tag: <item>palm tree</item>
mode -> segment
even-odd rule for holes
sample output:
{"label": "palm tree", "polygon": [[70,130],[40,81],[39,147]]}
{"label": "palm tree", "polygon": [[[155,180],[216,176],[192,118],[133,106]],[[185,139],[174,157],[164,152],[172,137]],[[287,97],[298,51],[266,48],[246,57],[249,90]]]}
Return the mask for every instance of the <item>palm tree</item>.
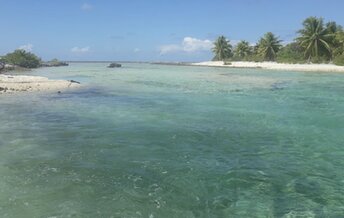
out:
{"label": "palm tree", "polygon": [[224,36],[220,36],[214,43],[214,48],[211,50],[214,52],[215,56],[213,59],[214,60],[223,61],[231,57],[232,53],[232,47],[229,41]]}
{"label": "palm tree", "polygon": [[328,22],[327,21],[325,28],[327,29],[328,33],[330,33],[335,34],[339,32],[343,32],[343,28],[342,26],[337,24],[336,22],[332,21]]}
{"label": "palm tree", "polygon": [[252,54],[252,47],[248,44],[250,43],[244,40],[243,40],[239,42],[236,47],[234,52],[235,56],[236,56],[242,59]]}
{"label": "palm tree", "polygon": [[305,57],[308,57],[309,61],[313,57],[317,58],[322,55],[327,55],[325,56],[331,57],[332,53],[331,44],[334,39],[334,31],[336,31],[333,23],[328,23],[326,29],[322,18],[312,17],[308,17],[303,23],[303,28],[297,32],[301,35],[297,39],[301,47],[303,47],[305,51]]}
{"label": "palm tree", "polygon": [[281,42],[281,40],[272,33],[270,32],[268,32],[259,40],[258,45],[258,49],[257,51],[259,56],[260,56],[265,60],[270,61],[274,61],[276,57],[277,53],[281,48],[282,47]]}

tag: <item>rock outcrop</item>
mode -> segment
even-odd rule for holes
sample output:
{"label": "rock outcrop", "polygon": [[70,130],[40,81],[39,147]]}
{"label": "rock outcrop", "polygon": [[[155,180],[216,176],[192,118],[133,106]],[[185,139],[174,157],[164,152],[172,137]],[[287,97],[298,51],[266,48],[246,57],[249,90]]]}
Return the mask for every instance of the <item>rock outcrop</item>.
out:
{"label": "rock outcrop", "polygon": [[117,63],[112,63],[107,67],[110,68],[117,68],[122,67],[122,65]]}

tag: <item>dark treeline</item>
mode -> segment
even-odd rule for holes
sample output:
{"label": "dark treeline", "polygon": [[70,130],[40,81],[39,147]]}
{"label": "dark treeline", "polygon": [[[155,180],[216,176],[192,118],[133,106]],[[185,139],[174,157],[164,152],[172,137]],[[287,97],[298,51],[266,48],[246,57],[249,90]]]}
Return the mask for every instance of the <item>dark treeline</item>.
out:
{"label": "dark treeline", "polygon": [[344,32],[342,27],[335,22],[330,22],[324,23],[323,18],[314,17],[310,17],[303,21],[303,28],[298,31],[298,36],[290,43],[283,46],[282,41],[277,36],[270,32],[266,33],[254,46],[250,45],[248,41],[240,41],[234,48],[224,36],[221,36],[215,41],[213,51],[215,55],[213,60],[228,61],[253,61],[257,62],[264,61],[274,61],[282,63],[333,63],[339,65],[344,65]]}

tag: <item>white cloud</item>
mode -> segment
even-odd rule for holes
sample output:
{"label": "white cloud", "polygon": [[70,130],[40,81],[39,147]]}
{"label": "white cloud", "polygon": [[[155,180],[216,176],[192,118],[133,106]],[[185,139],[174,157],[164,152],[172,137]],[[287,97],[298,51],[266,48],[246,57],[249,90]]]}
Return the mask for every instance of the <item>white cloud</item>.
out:
{"label": "white cloud", "polygon": [[91,4],[85,3],[83,5],[82,3],[81,9],[85,11],[89,11],[93,9],[93,6]]}
{"label": "white cloud", "polygon": [[202,40],[190,37],[185,37],[182,44],[183,46],[183,50],[187,52],[192,52],[208,50],[212,48],[213,46],[213,45],[212,41],[208,40]]}
{"label": "white cloud", "polygon": [[134,51],[134,53],[139,53],[141,50],[139,48],[135,48]]}
{"label": "white cloud", "polygon": [[90,51],[90,47],[88,46],[86,47],[81,48],[77,47],[73,47],[71,50],[71,52],[76,53],[86,53]]}
{"label": "white cloud", "polygon": [[160,47],[160,53],[161,55],[169,53],[184,52],[188,53],[192,53],[202,51],[209,51],[213,46],[213,42],[209,40],[203,40],[195,38],[189,37],[185,37],[181,43],[182,44],[176,44],[164,45]]}
{"label": "white cloud", "polygon": [[160,47],[160,54],[162,54],[173,53],[178,52],[183,50],[181,46],[180,45],[176,45],[172,44],[170,45],[164,45]]}
{"label": "white cloud", "polygon": [[18,49],[20,49],[24,50],[28,52],[31,52],[32,51],[34,46],[33,45],[29,43],[30,44],[20,46]]}

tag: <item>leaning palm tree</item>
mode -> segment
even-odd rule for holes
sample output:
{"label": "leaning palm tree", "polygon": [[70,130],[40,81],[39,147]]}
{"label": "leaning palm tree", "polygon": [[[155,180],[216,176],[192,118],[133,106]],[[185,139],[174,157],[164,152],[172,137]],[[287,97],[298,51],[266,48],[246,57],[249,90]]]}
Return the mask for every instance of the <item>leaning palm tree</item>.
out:
{"label": "leaning palm tree", "polygon": [[214,48],[211,50],[214,52],[215,56],[212,60],[223,61],[231,57],[232,53],[232,47],[229,41],[224,36],[220,36],[214,43]]}
{"label": "leaning palm tree", "polygon": [[252,54],[252,47],[248,44],[250,43],[244,40],[243,40],[239,42],[236,47],[234,52],[235,56],[241,59],[245,58],[250,55]]}
{"label": "leaning palm tree", "polygon": [[327,55],[325,56],[331,57],[332,53],[331,44],[334,38],[334,32],[333,24],[328,24],[326,29],[322,18],[312,17],[308,17],[303,23],[303,28],[297,32],[301,35],[297,39],[301,47],[303,47],[305,52],[305,56],[309,61],[313,57],[317,58],[322,55]]}
{"label": "leaning palm tree", "polygon": [[270,32],[268,32],[260,39],[257,46],[258,46],[257,52],[259,56],[261,56],[264,60],[269,61],[274,61],[276,57],[277,53],[281,48],[282,47],[281,42],[281,40],[272,33]]}

